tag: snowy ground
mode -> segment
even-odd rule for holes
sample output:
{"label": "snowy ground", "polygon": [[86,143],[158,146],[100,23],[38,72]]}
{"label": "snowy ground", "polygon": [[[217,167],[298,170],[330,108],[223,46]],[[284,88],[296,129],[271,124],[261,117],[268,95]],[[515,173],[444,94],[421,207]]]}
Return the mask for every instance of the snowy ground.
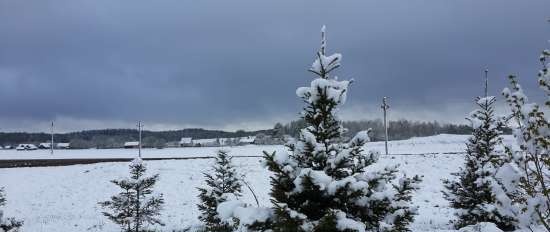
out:
{"label": "snowy ground", "polygon": [[[103,163],[90,165],[79,165],[60,167],[47,167],[0,169],[0,186],[5,186],[8,200],[5,214],[26,220],[23,231],[31,232],[52,231],[118,231],[118,228],[103,217],[97,202],[106,200],[118,190],[109,180],[125,176],[127,172],[127,163]],[[409,175],[424,175],[422,187],[414,197],[414,203],[420,207],[418,216],[413,226],[413,231],[447,231],[451,229],[447,222],[452,218],[452,212],[441,193],[442,188],[441,179],[450,177],[450,173],[458,170],[462,163],[462,155],[438,154],[404,156],[400,155],[382,156],[378,165],[400,164],[403,171]],[[202,172],[207,171],[212,160],[165,160],[163,161],[147,161],[150,172],[160,173],[161,178],[155,190],[164,194],[167,204],[162,216],[166,226],[158,229],[162,231],[177,230],[197,223],[198,211],[196,207],[198,191],[195,189],[202,184]],[[393,142],[390,151],[406,153],[461,152],[466,136],[441,135]],[[242,158],[233,159],[241,174],[245,174],[247,180],[259,196],[260,204],[269,206],[269,172],[259,165],[260,158]],[[231,148],[233,155],[259,155],[261,150],[282,150],[280,146],[247,146]],[[172,154],[187,155],[212,155],[215,149],[207,148],[179,149],[185,151]],[[64,157],[73,157],[86,154],[102,155],[104,150],[93,150],[93,153],[85,153],[65,151]],[[378,149],[383,148],[383,143],[371,143],[368,147]],[[36,152],[28,152],[29,156],[40,158],[43,154]],[[245,190],[248,202],[253,203],[252,195]],[[119,155],[132,155],[121,151]],[[12,153],[0,153],[6,156]],[[144,153],[152,156],[154,153]],[[197,154],[190,153],[195,150]]]}
{"label": "snowy ground", "polygon": [[[390,141],[388,146],[390,154],[417,154],[436,153],[463,152],[465,148],[465,143],[468,137],[467,135],[453,135],[444,134],[435,136],[414,138],[406,140]],[[80,150],[56,150],[53,156],[49,150],[20,151],[12,150],[0,150],[0,160],[5,159],[54,159],[77,158],[131,158],[137,156],[137,149],[84,149]],[[149,158],[158,157],[183,157],[212,156],[218,148],[214,147],[189,147],[185,148],[147,149],[142,150],[143,157]],[[262,155],[262,150],[275,150],[280,151],[284,150],[284,146],[263,146],[249,145],[247,146],[223,147],[232,150],[233,155],[239,156]],[[367,149],[372,149],[384,151],[384,142],[372,142],[367,144]],[[509,136],[505,136],[506,140],[513,139]]]}

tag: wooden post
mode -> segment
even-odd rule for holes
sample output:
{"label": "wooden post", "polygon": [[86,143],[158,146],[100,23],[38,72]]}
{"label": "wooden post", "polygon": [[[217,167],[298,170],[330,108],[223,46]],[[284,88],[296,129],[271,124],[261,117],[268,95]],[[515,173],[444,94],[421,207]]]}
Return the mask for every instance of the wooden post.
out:
{"label": "wooden post", "polygon": [[142,129],[143,125],[142,125],[141,121],[138,121],[138,130],[139,134],[138,155],[140,159],[142,156],[141,152],[142,146]]}
{"label": "wooden post", "polygon": [[385,135],[385,154],[388,155],[388,133],[387,116],[387,110],[389,109],[389,105],[387,103],[387,97],[383,97],[383,102],[381,107],[383,110],[384,121]]}
{"label": "wooden post", "polygon": [[51,138],[50,151],[53,156],[54,152],[54,123],[52,120],[51,125]]}

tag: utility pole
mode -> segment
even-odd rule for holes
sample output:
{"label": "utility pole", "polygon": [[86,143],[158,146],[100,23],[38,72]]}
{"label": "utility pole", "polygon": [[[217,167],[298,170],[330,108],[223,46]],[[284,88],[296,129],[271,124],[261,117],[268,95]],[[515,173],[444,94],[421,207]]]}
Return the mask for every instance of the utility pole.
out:
{"label": "utility pole", "polygon": [[140,159],[141,157],[142,141],[142,131],[143,125],[140,120],[139,122],[138,120],[138,125],[139,139],[138,149],[139,147],[138,155]]}
{"label": "utility pole", "polygon": [[54,150],[54,123],[52,120],[51,125],[51,136],[50,151],[53,156]]}
{"label": "utility pole", "polygon": [[384,122],[385,134],[385,154],[388,155],[388,134],[387,117],[387,110],[389,109],[389,105],[387,103],[387,97],[383,97],[383,100],[381,108],[383,109]]}

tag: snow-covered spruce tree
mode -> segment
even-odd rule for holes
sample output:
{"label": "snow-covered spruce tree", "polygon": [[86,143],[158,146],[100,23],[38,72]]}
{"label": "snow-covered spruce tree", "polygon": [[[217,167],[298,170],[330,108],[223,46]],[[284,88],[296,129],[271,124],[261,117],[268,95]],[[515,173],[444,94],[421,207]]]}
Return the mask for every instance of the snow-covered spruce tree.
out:
{"label": "snow-covered spruce tree", "polygon": [[204,231],[219,232],[229,232],[234,230],[237,226],[226,221],[222,221],[218,215],[217,210],[219,204],[228,200],[228,195],[232,195],[235,197],[241,197],[241,183],[237,176],[237,172],[231,162],[231,158],[227,151],[219,150],[213,168],[214,174],[204,173],[206,186],[198,188],[201,202],[198,207],[201,212],[199,218],[204,224]]}
{"label": "snow-covered spruce tree", "polygon": [[[23,224],[23,222],[15,219],[13,218],[3,218],[3,212],[0,208],[0,232],[17,232]],[[3,188],[0,188],[0,207],[6,206],[5,205],[7,201]]]}
{"label": "snow-covered spruce tree", "polygon": [[495,97],[490,96],[476,98],[476,103],[479,108],[470,113],[469,120],[473,129],[472,136],[468,139],[465,160],[465,167],[453,175],[459,178],[455,180],[444,180],[444,184],[447,190],[443,192],[445,197],[450,203],[451,207],[455,208],[458,219],[453,222],[457,229],[470,225],[474,225],[481,222],[490,222],[496,224],[501,230],[513,230],[515,227],[515,218],[507,214],[501,214],[498,208],[507,202],[500,202],[496,195],[503,190],[500,182],[496,177],[496,173],[507,160],[503,150],[497,150],[497,147],[503,148],[501,135],[505,125],[503,120],[495,116],[494,109]]}
{"label": "snow-covered spruce tree", "polygon": [[299,138],[287,145],[289,151],[285,153],[264,153],[266,166],[275,174],[271,179],[273,208],[271,218],[265,222],[249,226],[249,230],[295,231],[331,231],[408,231],[407,225],[413,221],[416,208],[409,205],[412,192],[417,188],[420,178],[397,177],[397,166],[390,167],[377,171],[367,171],[366,168],[377,161],[378,154],[373,152],[366,153],[362,147],[369,141],[367,130],[360,132],[346,144],[342,142],[343,128],[336,115],[339,106],[344,104],[350,81],[341,81],[329,75],[340,66],[341,54],[326,55],[325,31],[323,26],[321,48],[310,70],[317,76],[311,83],[310,87],[302,87],[297,90],[297,95],[305,101],[306,105],[302,115],[307,124],[306,128],[302,129]]}
{"label": "snow-covered spruce tree", "polygon": [[140,158],[136,158],[129,164],[130,178],[126,178],[121,180],[112,180],[111,182],[118,186],[122,191],[118,194],[112,197],[110,201],[100,202],[99,204],[104,208],[110,210],[103,213],[106,217],[121,227],[122,231],[129,232],[134,232],[151,231],[146,228],[150,225],[164,225],[158,218],[163,207],[164,201],[162,194],[157,196],[152,196],[153,192],[153,188],[159,178],[158,174],[148,177],[145,176],[146,170],[146,166]]}
{"label": "snow-covered spruce tree", "polygon": [[521,87],[514,76],[510,76],[511,88],[504,88],[503,93],[512,112],[511,116],[517,120],[517,127],[513,130],[517,143],[519,147],[519,151],[511,152],[513,159],[510,170],[507,174],[508,179],[517,179],[519,183],[514,190],[514,185],[510,185],[507,192],[519,206],[521,215],[519,217],[520,227],[528,227],[532,229],[536,226],[544,227],[546,231],[550,231],[550,121],[543,108],[550,109],[550,51],[545,49],[539,59],[542,64],[542,68],[539,72],[538,77],[538,84],[543,91],[547,98],[542,107],[535,103],[529,103]]}

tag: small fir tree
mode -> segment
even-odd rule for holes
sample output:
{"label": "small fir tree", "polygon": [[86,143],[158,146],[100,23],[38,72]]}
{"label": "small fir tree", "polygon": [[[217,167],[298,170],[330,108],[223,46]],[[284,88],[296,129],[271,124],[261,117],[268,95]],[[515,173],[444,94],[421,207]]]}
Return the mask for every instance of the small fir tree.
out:
{"label": "small fir tree", "polygon": [[140,158],[135,158],[129,166],[130,172],[130,178],[126,178],[121,180],[112,180],[111,182],[118,186],[122,191],[118,194],[112,197],[110,201],[100,202],[99,204],[105,209],[110,210],[103,213],[107,218],[120,226],[123,232],[135,232],[150,231],[146,228],[150,225],[164,225],[158,218],[163,207],[164,201],[162,194],[157,196],[152,196],[153,192],[153,188],[159,178],[158,174],[148,177],[145,176],[146,170],[146,166]]}
{"label": "small fir tree", "polygon": [[269,230],[277,232],[290,231],[314,231],[319,232],[328,231],[408,231],[407,225],[413,221],[416,209],[410,206],[411,195],[418,186],[420,177],[398,179],[396,166],[377,171],[365,169],[376,162],[379,154],[372,152],[365,152],[363,147],[369,140],[367,131],[360,132],[348,142],[342,142],[344,130],[336,114],[339,106],[345,103],[350,81],[341,81],[329,75],[340,66],[341,54],[326,55],[325,31],[323,26],[321,48],[310,70],[317,76],[308,87],[299,88],[296,93],[306,104],[302,116],[307,124],[306,128],[302,129],[298,139],[289,143],[287,153],[271,153],[264,152],[266,165],[274,174],[271,180],[273,209],[269,219],[261,218],[261,222],[249,225],[248,230]]}
{"label": "small fir tree", "polygon": [[[197,205],[202,214],[198,217],[204,224],[204,231],[215,232],[228,232],[232,231],[236,228],[236,224],[233,224],[226,221],[222,221],[218,215],[217,209],[219,204],[228,200],[229,195],[233,195],[235,198],[241,196],[241,183],[237,177],[237,173],[231,162],[232,159],[229,155],[227,151],[219,150],[213,168],[214,174],[204,173],[206,186],[198,188],[199,192],[200,192],[199,197],[202,203]],[[231,199],[235,199],[232,196]]]}
{"label": "small fir tree", "polygon": [[493,96],[483,97],[478,97],[475,101],[479,108],[471,113],[468,119],[471,123],[473,129],[472,136],[468,139],[465,160],[465,167],[461,168],[459,172],[452,174],[459,178],[455,180],[444,180],[444,184],[447,190],[444,193],[444,197],[449,201],[451,206],[457,210],[456,215],[459,218],[453,222],[457,229],[470,225],[474,225],[481,222],[491,222],[497,225],[501,230],[514,230],[515,218],[509,215],[501,213],[498,209],[499,205],[504,204],[496,197],[502,188],[496,175],[501,166],[507,161],[505,154],[502,150],[497,150],[497,147],[502,147],[502,140],[501,136],[505,125],[504,121],[495,117],[493,106],[496,100]]}
{"label": "small fir tree", "polygon": [[15,218],[3,218],[3,212],[1,209],[1,207],[5,206],[7,201],[6,198],[3,188],[0,188],[0,232],[17,232],[22,227],[23,223],[23,221],[16,220]]}

